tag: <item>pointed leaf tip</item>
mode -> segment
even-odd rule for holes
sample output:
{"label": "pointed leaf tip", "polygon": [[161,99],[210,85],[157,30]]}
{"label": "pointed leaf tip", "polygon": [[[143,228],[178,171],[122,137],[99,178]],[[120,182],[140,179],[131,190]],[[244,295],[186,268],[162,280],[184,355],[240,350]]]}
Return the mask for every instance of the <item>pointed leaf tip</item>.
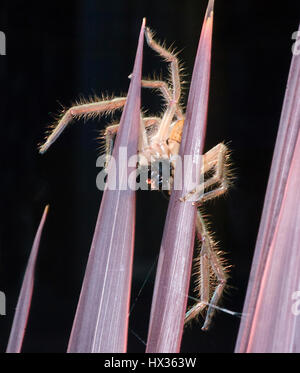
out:
{"label": "pointed leaf tip", "polygon": [[[190,203],[179,202],[181,198],[193,188],[193,182],[196,175],[198,183],[200,182],[201,158],[205,136],[209,91],[211,46],[213,1],[209,1],[208,6],[201,33],[193,72],[180,148],[180,156],[182,160],[187,155],[192,155],[193,164],[184,165],[183,188],[172,190],[167,216],[165,223],[158,264],[151,310],[146,353],[178,353],[180,349],[190,281],[195,236],[196,207]],[[174,181],[180,172],[175,169]]]}
{"label": "pointed leaf tip", "polygon": [[209,1],[206,12],[205,16],[205,20],[209,19],[207,18],[211,18],[213,17],[214,9],[214,0],[209,0]]}
{"label": "pointed leaf tip", "polygon": [[34,283],[34,279],[35,265],[42,233],[46,219],[49,208],[49,205],[47,205],[44,210],[33,244],[30,255],[28,260],[26,269],[22,285],[17,304],[8,344],[6,351],[6,353],[19,353],[21,350],[28,319],[32,296]]}
{"label": "pointed leaf tip", "polygon": [[[140,122],[140,105],[142,61],[145,21],[143,20],[129,89],[126,102],[123,111],[113,150],[112,157],[115,161],[115,173],[111,172],[110,164],[108,168],[108,179],[114,175],[120,175],[116,179],[116,185],[113,189],[108,188],[104,190],[86,270],[68,347],[68,352],[104,352],[115,353],[126,352],[129,315],[129,308],[133,258],[135,221],[135,191],[127,187],[129,177],[136,168],[127,166],[129,157],[136,155],[138,146]],[[120,159],[120,155],[127,158],[127,162],[125,166]],[[126,155],[121,151],[126,149]]]}

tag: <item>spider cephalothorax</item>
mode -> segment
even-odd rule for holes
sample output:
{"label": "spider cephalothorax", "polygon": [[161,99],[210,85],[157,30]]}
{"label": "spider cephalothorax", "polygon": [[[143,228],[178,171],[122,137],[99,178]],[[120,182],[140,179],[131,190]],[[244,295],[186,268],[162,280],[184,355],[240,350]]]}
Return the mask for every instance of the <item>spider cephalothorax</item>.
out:
{"label": "spider cephalothorax", "polygon": [[[176,54],[164,47],[154,40],[152,32],[146,27],[145,34],[148,45],[162,57],[169,65],[170,74],[169,83],[161,80],[142,80],[141,85],[145,88],[151,88],[159,91],[165,100],[165,110],[161,116],[146,116],[141,113],[141,127],[138,150],[138,168],[145,171],[147,183],[154,189],[166,189],[171,190],[173,181],[174,171],[176,167],[176,159],[179,151],[185,116],[180,104],[181,92],[180,66]],[[208,230],[207,225],[200,209],[197,210],[196,231],[200,246],[196,261],[196,287],[198,302],[186,313],[186,322],[200,314],[204,315],[205,320],[202,330],[206,330],[209,326],[213,315],[225,287],[227,279],[227,267],[217,246]],[[206,201],[217,197],[225,193],[229,186],[229,173],[228,169],[229,159],[228,149],[224,144],[220,143],[203,155],[202,171],[204,181],[180,200],[184,202],[192,202],[198,206],[203,205]],[[126,97],[119,97],[111,99],[106,99],[80,103],[72,107],[63,113],[53,131],[40,148],[41,153],[45,152],[61,133],[64,129],[73,119],[83,117],[88,118],[102,115],[123,108],[126,102]],[[119,125],[115,124],[107,127],[104,134],[106,154],[111,156],[115,138]],[[163,172],[164,166],[170,175],[167,181],[163,177]]]}

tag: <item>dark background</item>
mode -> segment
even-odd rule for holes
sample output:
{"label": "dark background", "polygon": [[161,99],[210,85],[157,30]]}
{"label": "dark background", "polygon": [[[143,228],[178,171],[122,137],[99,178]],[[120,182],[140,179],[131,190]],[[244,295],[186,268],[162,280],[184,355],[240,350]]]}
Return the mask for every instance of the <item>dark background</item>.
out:
{"label": "dark background", "polygon": [[[106,126],[106,119],[73,124],[44,156],[38,155],[37,144],[42,141],[47,126],[62,105],[68,106],[81,95],[87,97],[93,94],[126,92],[129,84],[127,77],[132,70],[142,18],[146,16],[148,25],[157,32],[158,37],[181,50],[180,57],[184,64],[189,82],[207,1],[193,0],[112,1],[78,0],[71,3],[60,1],[33,3],[20,1],[2,2],[0,9],[0,30],[7,34],[7,56],[0,56],[1,132],[1,155],[0,290],[7,294],[7,315],[0,317],[0,350],[5,351],[19,290],[35,233],[45,205],[50,203],[50,210],[40,247],[32,305],[23,347],[23,352],[65,352],[77,303],[102,193],[97,190],[95,182],[99,170],[95,164],[98,153],[97,132]],[[227,252],[232,267],[229,292],[223,298],[223,306],[234,311],[242,310],[280,115],[291,57],[292,33],[297,30],[300,18],[300,0],[282,2],[264,1],[216,0],[215,9],[210,96],[206,145],[207,150],[221,141],[229,142],[237,178],[234,186],[226,198],[209,204],[206,209],[221,247]],[[138,192],[135,255],[132,294],[133,302],[158,255],[168,201],[158,192]],[[201,323],[194,323],[185,330],[182,343],[182,352],[233,352],[240,318],[219,312],[210,331],[205,333],[201,331]],[[146,340],[155,271],[153,271],[131,313],[128,352],[143,352],[145,347],[139,339]],[[145,44],[143,72],[145,77],[154,72],[167,71],[164,64]],[[142,105],[153,113],[160,112],[161,100],[151,92],[143,90]]]}

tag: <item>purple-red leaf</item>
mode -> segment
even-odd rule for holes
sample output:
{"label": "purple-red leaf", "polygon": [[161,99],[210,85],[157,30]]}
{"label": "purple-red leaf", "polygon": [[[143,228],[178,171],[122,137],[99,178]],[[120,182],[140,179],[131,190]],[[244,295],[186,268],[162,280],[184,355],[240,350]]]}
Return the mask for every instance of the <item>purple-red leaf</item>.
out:
{"label": "purple-red leaf", "polygon": [[9,353],[19,353],[21,350],[29,313],[31,302],[34,284],[34,276],[36,260],[39,248],[40,241],[49,206],[47,205],[44,210],[34,241],[29,258],[26,269],[17,305],[11,330],[8,344],[6,352]]}
{"label": "purple-red leaf", "polygon": [[[128,327],[129,307],[133,257],[135,222],[135,191],[128,187],[128,176],[136,171],[136,167],[126,167],[126,163],[129,158],[137,154],[140,124],[140,94],[144,29],[145,25],[145,19],[141,28],[135,62],[126,104],[121,118],[120,125],[113,151],[112,157],[116,162],[116,173],[117,177],[115,190],[106,189],[103,194],[102,200],[86,270],[68,347],[68,352],[108,352],[113,353],[126,352]],[[121,161],[125,161],[125,168],[119,160],[120,147],[127,150],[127,158]],[[108,180],[113,176],[110,162],[108,173]]]}
{"label": "purple-red leaf", "polygon": [[273,159],[255,251],[243,312],[244,316],[241,323],[235,352],[300,352],[300,323],[297,316],[300,312],[299,304],[300,294],[300,198],[299,190],[300,174],[300,142],[299,138],[300,116],[300,56],[294,54],[291,65]]}
{"label": "purple-red leaf", "polygon": [[[193,189],[193,182],[200,182],[201,158],[205,137],[209,89],[212,31],[213,17],[213,5],[214,1],[210,0],[207,9],[203,25],[193,72],[180,151],[180,156],[183,161],[185,173],[182,190],[172,190],[161,246],[152,305],[146,352],[167,352],[171,353],[179,352],[180,348],[183,330],[191,272],[195,234],[196,207],[190,202],[180,202],[180,198]],[[190,155],[191,162],[187,165],[184,161],[186,155]],[[175,181],[179,176],[179,170],[175,168]]]}

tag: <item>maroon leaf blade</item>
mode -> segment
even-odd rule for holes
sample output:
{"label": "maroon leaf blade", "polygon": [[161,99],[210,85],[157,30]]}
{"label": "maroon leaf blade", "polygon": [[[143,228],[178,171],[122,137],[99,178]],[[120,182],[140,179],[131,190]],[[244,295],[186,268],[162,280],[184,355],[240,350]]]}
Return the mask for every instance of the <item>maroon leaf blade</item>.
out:
{"label": "maroon leaf blade", "polygon": [[8,344],[6,351],[8,353],[20,353],[22,346],[23,341],[28,319],[30,308],[34,284],[34,280],[35,266],[38,253],[41,236],[48,212],[49,206],[47,205],[44,210],[33,244],[27,265],[22,285],[17,304]]}
{"label": "maroon leaf blade", "polygon": [[270,247],[263,275],[261,281],[261,288],[258,297],[256,308],[253,317],[252,325],[247,348],[247,352],[300,352],[300,321],[298,316],[300,312],[297,305],[300,298],[300,193],[299,185],[300,179],[300,133],[299,133],[294,155],[291,166],[286,188],[278,221]]}
{"label": "maroon leaf blade", "polygon": [[[102,200],[85,274],[68,348],[68,352],[125,352],[127,344],[128,321],[134,242],[135,216],[135,191],[127,187],[129,175],[136,171],[135,167],[122,167],[122,162],[119,162],[120,148],[127,149],[127,158],[125,162],[132,156],[137,154],[140,123],[140,98],[143,40],[145,21],[143,22],[140,33],[136,57],[126,104],[121,119],[112,157],[116,162],[116,168],[117,182],[115,190],[106,189],[103,194]],[[109,168],[108,179],[112,176]],[[125,190],[120,189],[125,185]]]}
{"label": "maroon leaf blade", "polygon": [[[202,29],[193,72],[181,145],[179,155],[183,161],[184,156],[190,155],[192,160],[190,164],[184,164],[185,171],[183,189],[173,190],[171,196],[166,219],[157,271],[150,320],[146,353],[165,352],[173,353],[179,352],[182,337],[191,273],[191,269],[195,236],[196,207],[189,202],[180,202],[179,199],[192,189],[191,185],[193,180],[200,182],[201,158],[205,136],[209,89],[213,11],[213,1],[209,1]],[[175,173],[175,181],[180,177],[176,166]]]}
{"label": "maroon leaf blade", "polygon": [[296,344],[299,353],[299,339],[296,343],[296,330],[300,331],[296,318],[292,312],[293,300],[293,294],[298,291],[296,283],[300,285],[299,280],[300,264],[298,255],[300,242],[299,225],[299,196],[294,183],[299,179],[299,163],[300,93],[300,58],[294,54],[291,64],[288,81],[275,148],[272,163],[261,222],[256,245],[243,313],[245,315],[242,319],[235,351],[240,352],[282,352],[295,352]]}

